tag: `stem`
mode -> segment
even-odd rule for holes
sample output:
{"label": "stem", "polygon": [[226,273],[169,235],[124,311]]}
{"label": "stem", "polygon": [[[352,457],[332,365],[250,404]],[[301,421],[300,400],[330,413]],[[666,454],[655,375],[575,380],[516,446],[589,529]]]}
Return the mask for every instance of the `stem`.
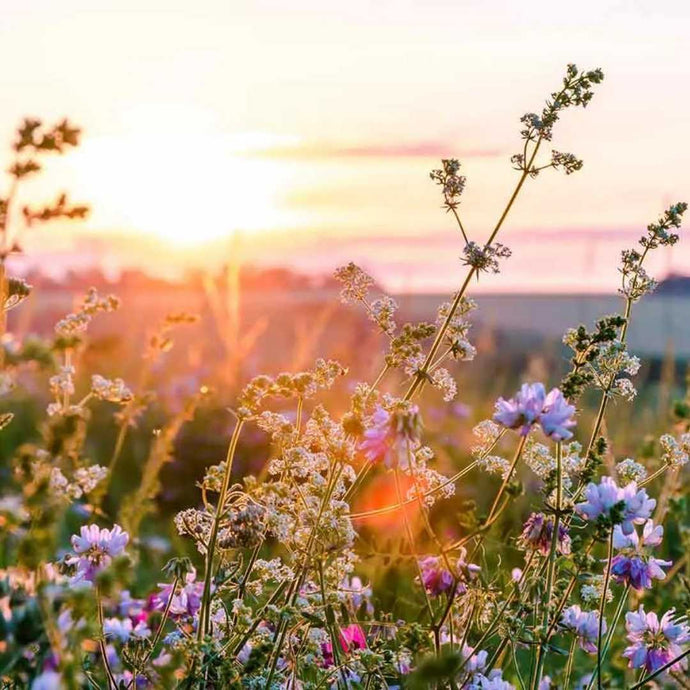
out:
{"label": "stem", "polygon": [[99,588],[96,591],[96,596],[98,620],[100,631],[98,643],[106,674],[108,683],[108,688],[117,688],[117,683],[109,663],[107,656],[107,651],[105,642],[104,621],[103,609],[101,596]]}
{"label": "stem", "polygon": [[200,608],[198,626],[198,640],[201,641],[210,628],[211,582],[213,574],[213,563],[215,547],[221,519],[225,509],[225,503],[230,481],[233,461],[240,433],[244,423],[243,420],[238,420],[233,431],[227,451],[225,470],[214,517],[211,533],[207,547],[203,595]]}
{"label": "stem", "polygon": [[543,602],[544,610],[542,628],[543,637],[537,651],[537,661],[531,689],[536,689],[541,681],[545,659],[545,645],[548,639],[549,623],[549,607],[551,602],[558,550],[559,529],[560,525],[562,497],[562,444],[558,441],[556,452],[557,472],[556,483],[556,513],[554,517],[552,536],[547,565],[546,584]]}
{"label": "stem", "polygon": [[606,599],[610,577],[613,554],[613,545],[614,531],[612,527],[609,539],[607,565],[603,584],[602,593],[599,611],[598,634],[597,641],[597,664],[596,673],[598,690],[602,690],[601,669],[603,658],[602,640]]}
{"label": "stem", "polygon": [[[431,347],[421,368],[418,372],[404,397],[405,402],[410,400],[424,381],[424,375],[433,361],[440,347],[446,332],[452,321],[472,278],[477,272],[476,267],[471,267],[459,291],[456,295],[444,322],[438,331]],[[526,165],[514,190],[495,227],[485,245],[490,246],[496,237],[513,205],[527,177],[538,152],[542,139],[541,134],[536,142],[528,164]]]}
{"label": "stem", "polygon": [[568,688],[573,665],[574,658],[576,651],[576,647],[577,639],[574,635],[569,650],[568,658],[564,674],[563,684],[563,688]]}

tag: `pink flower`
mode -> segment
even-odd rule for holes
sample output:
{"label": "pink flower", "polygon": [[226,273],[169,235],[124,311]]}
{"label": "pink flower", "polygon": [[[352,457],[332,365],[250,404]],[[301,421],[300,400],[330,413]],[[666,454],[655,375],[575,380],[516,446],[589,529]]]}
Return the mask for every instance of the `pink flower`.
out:
{"label": "pink flower", "polygon": [[399,407],[390,412],[378,405],[369,420],[369,425],[364,434],[364,439],[360,444],[359,448],[369,463],[383,462],[388,468],[405,467],[409,464],[409,455],[419,444],[420,424],[419,409],[416,405],[407,404]]}
{"label": "pink flower", "polygon": [[[339,641],[343,652],[347,654],[355,650],[366,648],[366,639],[362,628],[357,624],[351,624],[340,629],[339,634]],[[330,666],[334,665],[333,647],[330,641],[322,644],[322,652],[326,666]]]}

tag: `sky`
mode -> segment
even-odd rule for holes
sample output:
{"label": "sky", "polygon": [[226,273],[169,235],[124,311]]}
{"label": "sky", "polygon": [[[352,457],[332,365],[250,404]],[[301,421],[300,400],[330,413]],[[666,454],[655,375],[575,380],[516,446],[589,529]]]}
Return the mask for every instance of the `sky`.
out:
{"label": "sky", "polygon": [[[594,291],[615,289],[617,257],[668,204],[690,197],[689,95],[690,71],[690,5],[682,1],[584,0],[577,3],[443,0],[254,1],[234,0],[3,0],[0,27],[1,84],[4,94],[0,134],[11,143],[13,129],[25,114],[52,120],[67,116],[84,128],[83,143],[72,155],[49,160],[45,175],[22,190],[23,199],[45,198],[64,188],[94,209],[87,223],[33,232],[26,240],[27,258],[52,271],[97,262],[114,271],[131,264],[161,275],[234,259],[321,273],[354,259],[393,290],[450,290],[462,277],[460,237],[427,174],[446,156],[460,159],[468,181],[460,210],[471,239],[487,238],[517,179],[508,159],[519,150],[519,118],[526,111],[539,111],[550,92],[558,88],[566,63],[603,68],[606,76],[589,108],[566,113],[555,132],[554,147],[585,159],[584,169],[569,177],[551,170],[526,186],[499,239],[514,250],[501,275],[483,280],[479,289],[498,291]],[[656,259],[655,272],[690,271],[690,246],[680,245]]]}

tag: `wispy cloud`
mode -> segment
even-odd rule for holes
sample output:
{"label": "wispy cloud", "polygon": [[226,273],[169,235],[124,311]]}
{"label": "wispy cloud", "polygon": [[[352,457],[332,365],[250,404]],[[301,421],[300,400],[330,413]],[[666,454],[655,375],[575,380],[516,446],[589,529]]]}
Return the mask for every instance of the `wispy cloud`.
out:
{"label": "wispy cloud", "polygon": [[315,158],[395,158],[399,157],[476,158],[491,158],[503,155],[502,151],[498,149],[484,149],[474,148],[464,149],[447,142],[439,141],[419,141],[385,144],[364,142],[358,143],[336,142],[323,142],[313,141],[292,145],[268,147],[260,149],[256,154],[269,157],[302,159]]}

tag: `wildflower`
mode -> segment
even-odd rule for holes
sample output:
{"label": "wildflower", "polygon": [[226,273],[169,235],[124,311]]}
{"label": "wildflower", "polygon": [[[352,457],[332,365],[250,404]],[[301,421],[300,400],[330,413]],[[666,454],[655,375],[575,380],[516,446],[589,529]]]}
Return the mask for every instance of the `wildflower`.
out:
{"label": "wildflower", "polygon": [[534,384],[523,384],[519,392],[511,399],[506,401],[502,396],[496,403],[496,411],[493,420],[510,429],[519,429],[521,435],[527,435],[534,424],[540,423],[545,434],[554,440],[559,441],[566,440],[572,437],[572,433],[568,430],[576,424],[572,417],[575,411],[574,406],[568,404],[560,391],[555,388],[547,395],[541,382]]}
{"label": "wildflower", "polygon": [[456,561],[456,574],[451,572],[446,561],[440,557],[432,556],[427,556],[419,562],[422,584],[428,593],[434,596],[438,596],[444,592],[451,591],[455,582],[455,590],[450,594],[464,594],[467,590],[467,582],[473,578],[480,569],[477,565],[465,561],[466,549],[461,548],[459,556]]}
{"label": "wildflower", "polygon": [[[602,597],[605,579],[603,575],[597,575],[591,577],[589,582],[583,585],[580,591],[582,602],[598,606]],[[605,597],[607,602],[613,601],[613,594],[610,587],[607,586]]]}
{"label": "wildflower", "polygon": [[484,650],[475,653],[475,648],[464,643],[461,652],[464,662],[464,668],[470,673],[474,673],[481,672],[486,666],[488,658],[488,652]]}
{"label": "wildflower", "polygon": [[[644,608],[641,604],[637,612],[627,612],[626,619],[627,640],[631,643],[623,652],[623,656],[629,659],[629,668],[643,668],[649,673],[653,673],[668,663],[682,652],[681,645],[690,642],[690,629],[687,624],[674,620],[675,609],[668,610],[660,620],[655,612],[645,613]],[[683,659],[669,668],[673,671],[683,671],[687,666],[687,660]]]}
{"label": "wildflower", "polygon": [[159,583],[160,591],[154,595],[153,602],[155,608],[162,610],[167,606],[172,596],[172,601],[170,604],[170,615],[175,618],[184,617],[188,617],[193,618],[199,611],[203,594],[204,581],[196,582],[196,570],[194,569],[185,576],[185,583],[178,590],[174,591],[171,584],[165,583]]}
{"label": "wildflower", "polygon": [[655,558],[647,553],[650,548],[661,544],[664,528],[660,525],[654,526],[653,520],[648,520],[644,525],[641,539],[634,529],[629,535],[624,535],[621,526],[614,526],[613,542],[614,548],[620,551],[612,560],[611,569],[612,577],[619,583],[628,584],[636,590],[641,591],[646,588],[651,588],[653,579],[663,580],[666,576],[662,568],[671,566],[671,562]]}
{"label": "wildflower", "polygon": [[133,395],[122,379],[118,378],[111,380],[105,378],[99,375],[92,375],[91,390],[93,395],[101,400],[122,404],[128,402],[132,399]]}
{"label": "wildflower", "polygon": [[433,373],[431,377],[433,385],[442,391],[444,401],[449,402],[455,398],[457,394],[457,384],[446,368],[438,368]]}
{"label": "wildflower", "polygon": [[[339,630],[339,641],[343,652],[347,654],[355,650],[366,648],[366,639],[362,628],[357,624],[351,624],[344,627]],[[322,652],[324,659],[324,664],[331,667],[334,663],[333,647],[331,642],[327,641],[322,644]]]}
{"label": "wildflower", "polygon": [[371,603],[372,589],[370,585],[365,586],[359,577],[354,576],[350,578],[345,577],[341,585],[340,592],[349,604],[352,610],[356,613],[363,607],[370,616],[374,610],[373,604]]}
{"label": "wildflower", "polygon": [[370,305],[369,316],[381,329],[385,333],[389,335],[393,335],[396,329],[396,325],[394,317],[396,311],[398,307],[397,303],[391,297],[385,296],[376,300]]}
{"label": "wildflower", "polygon": [[362,301],[366,299],[369,289],[374,284],[374,280],[360,268],[351,261],[347,266],[339,268],[335,271],[334,275],[337,280],[341,282],[344,286],[341,292],[341,298],[344,303]]}
{"label": "wildflower", "polygon": [[599,484],[590,483],[585,490],[586,501],[575,505],[575,510],[587,520],[592,521],[600,519],[609,520],[616,524],[620,524],[623,534],[628,535],[634,531],[634,524],[640,524],[650,517],[652,511],[656,505],[656,500],[648,497],[645,489],[637,490],[636,482],[632,482],[623,488],[619,488],[613,478],[604,476]]}
{"label": "wildflower", "polygon": [[471,267],[478,272],[485,271],[490,271],[495,274],[499,273],[499,259],[510,257],[512,252],[509,248],[499,243],[483,246],[473,241],[469,241],[463,249],[465,256],[463,263]]}
{"label": "wildflower", "polygon": [[44,671],[34,679],[31,685],[31,690],[60,690],[64,687],[61,676],[57,671],[49,669]]}
{"label": "wildflower", "polygon": [[400,466],[405,467],[409,464],[410,453],[419,445],[420,419],[418,406],[411,404],[403,404],[389,411],[378,405],[369,421],[369,426],[364,433],[364,438],[359,447],[368,461],[372,463],[383,461],[387,467],[392,468]]}
{"label": "wildflower", "polygon": [[573,434],[569,430],[577,423],[571,418],[575,412],[575,407],[567,403],[562,393],[557,388],[553,388],[546,397],[543,410],[540,417],[540,423],[545,434],[552,439],[556,441],[561,441],[570,439]]}
{"label": "wildflower", "polygon": [[151,631],[144,621],[137,622],[134,626],[129,618],[122,619],[114,618],[104,620],[104,633],[106,637],[114,638],[124,644],[131,638],[136,638],[140,639],[150,637]]}
{"label": "wildflower", "polygon": [[627,458],[616,464],[616,474],[619,480],[626,483],[643,481],[647,476],[647,471],[645,467],[631,458]]}
{"label": "wildflower", "polygon": [[96,524],[81,527],[80,534],[72,536],[71,541],[73,549],[76,555],[69,558],[68,563],[76,566],[76,572],[72,579],[72,583],[93,582],[97,574],[111,563],[111,559],[124,553],[124,549],[129,540],[129,535],[117,524],[110,530],[104,528],[100,529]]}
{"label": "wildflower", "polygon": [[428,593],[434,596],[438,596],[452,588],[455,581],[454,575],[446,568],[441,565],[442,558],[433,556],[428,556],[421,560],[419,564],[421,572],[421,580],[424,587]]}
{"label": "wildflower", "polygon": [[[597,650],[597,646],[599,623],[599,615],[598,611],[584,611],[577,605],[573,605],[563,611],[561,621],[561,625],[566,629],[574,633],[581,648],[588,653],[595,653]],[[602,632],[606,632],[606,621],[603,622]]]}
{"label": "wildflower", "polygon": [[662,457],[662,462],[671,467],[678,468],[687,464],[690,459],[690,433],[683,433],[679,440],[668,434],[661,436],[659,440],[663,452]]}
{"label": "wildflower", "polygon": [[490,672],[488,676],[486,676],[480,673],[474,675],[467,686],[468,690],[514,690],[514,686],[506,681],[502,677],[502,671],[499,669],[495,669]]}
{"label": "wildflower", "polygon": [[430,178],[435,182],[442,187],[446,209],[449,210],[457,208],[460,197],[464,190],[466,182],[466,177],[458,174],[461,164],[457,159],[442,159],[442,169],[435,169],[430,174]]}
{"label": "wildflower", "polygon": [[[526,550],[535,550],[545,555],[550,552],[553,532],[554,518],[547,518],[541,513],[532,513],[527,520],[524,525],[522,533],[518,540],[519,545]],[[567,526],[561,523],[558,528],[557,552],[563,555],[568,555],[571,551],[571,540]]]}

